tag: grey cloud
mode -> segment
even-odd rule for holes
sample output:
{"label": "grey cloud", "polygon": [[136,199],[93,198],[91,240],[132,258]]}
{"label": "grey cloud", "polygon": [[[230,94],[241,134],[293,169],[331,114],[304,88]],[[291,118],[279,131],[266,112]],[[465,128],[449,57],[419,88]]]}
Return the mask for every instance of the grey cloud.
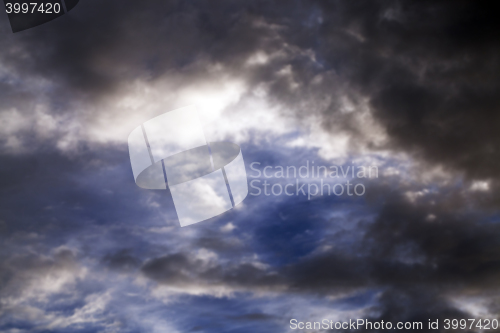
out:
{"label": "grey cloud", "polygon": [[103,264],[114,270],[127,272],[128,271],[132,271],[138,268],[141,264],[141,260],[133,255],[129,249],[124,249],[115,253],[109,254],[105,256],[102,260]]}
{"label": "grey cloud", "polygon": [[[70,14],[50,23],[3,40],[2,63],[26,78],[41,77],[56,82],[54,101],[62,101],[70,96],[85,98],[86,103],[94,103],[100,98],[117,92],[123,83],[139,78],[152,82],[165,75],[182,74],[178,84],[195,81],[208,74],[210,66],[220,65],[222,73],[244,78],[251,87],[266,86],[268,97],[301,117],[320,113],[325,128],[351,134],[351,146],[370,144],[371,134],[362,129],[354,114],[341,112],[345,99],[360,109],[364,100],[368,100],[376,118],[390,136],[389,147],[408,151],[435,163],[442,163],[475,178],[496,178],[499,167],[496,148],[499,144],[496,111],[500,105],[497,94],[499,82],[496,75],[499,27],[494,12],[477,2],[434,2],[363,1],[355,4],[336,1],[302,2],[292,6],[281,6],[277,3],[246,2],[237,4],[200,2],[195,5],[179,1],[163,2],[151,0],[140,3],[128,0],[119,3],[92,1],[84,2]],[[243,66],[249,57],[259,51],[269,56],[267,63],[252,67]],[[30,56],[18,57],[20,51]]]}
{"label": "grey cloud", "polygon": [[[50,113],[72,113],[68,100],[92,105],[120,91],[121,86],[138,78],[152,83],[165,76],[174,77],[179,86],[198,80],[219,65],[221,74],[243,77],[251,89],[263,87],[269,100],[300,119],[319,114],[324,129],[349,133],[352,145],[366,144],[375,150],[385,148],[404,151],[449,170],[463,171],[469,178],[498,178],[500,137],[498,133],[498,19],[482,2],[363,1],[359,2],[317,1],[289,4],[250,2],[238,3],[139,1],[86,1],[60,19],[31,30],[2,38],[0,60],[7,70],[0,91],[1,110],[17,107],[24,114],[32,113],[32,101],[42,98],[50,100]],[[348,247],[346,232],[325,236],[321,245],[333,245],[330,249],[309,254],[284,265],[261,266],[238,261],[207,263],[192,254],[164,246],[145,263],[133,252],[121,251],[120,239],[98,254],[105,266],[127,272],[140,268],[143,275],[161,284],[177,286],[225,286],[238,290],[286,290],[290,294],[320,295],[367,289],[380,290],[381,296],[373,318],[405,319],[465,315],[446,302],[447,295],[477,294],[483,296],[498,289],[500,254],[497,238],[500,229],[484,215],[498,209],[498,183],[492,182],[492,191],[463,197],[463,189],[441,189],[427,201],[410,204],[403,198],[401,183],[392,184],[399,189],[375,188],[374,203],[384,205],[374,222],[364,222]],[[31,156],[3,156],[1,186],[4,207],[0,232],[12,235],[19,229],[64,230],[67,235],[91,226],[149,221],[150,217],[144,210],[130,207],[139,200],[132,195],[107,198],[95,184],[103,181],[94,174],[113,167],[130,177],[129,168],[119,164],[128,160],[123,148],[108,146],[109,150],[98,152],[108,158],[88,154],[88,147],[82,142],[75,161],[52,152],[53,141],[41,143],[27,128],[20,137],[30,145],[40,148]],[[24,276],[44,275],[50,267],[72,270],[74,258],[64,251],[47,260],[36,256],[12,256],[4,260],[1,278],[4,293],[22,288]],[[211,250],[222,257],[247,253],[253,248],[208,232],[188,244]],[[355,116],[364,103],[368,103],[376,119],[391,138],[386,147],[371,143],[371,133],[364,132]],[[265,63],[247,67],[245,62],[259,50],[270,58]],[[50,203],[66,202],[62,213],[39,213]],[[107,184],[117,193],[123,193],[124,185],[108,179]],[[488,207],[492,211],[467,214],[466,208]],[[355,106],[355,112],[342,112],[345,98]],[[498,302],[493,298],[489,305],[492,313],[498,312]],[[333,226],[321,223],[321,232],[328,233]],[[50,82],[42,89],[32,81]],[[28,191],[32,188],[44,192],[38,196]],[[268,223],[262,211],[259,223]],[[88,243],[84,250],[96,254]],[[146,248],[146,241],[137,241]]]}
{"label": "grey cloud", "polygon": [[267,321],[272,320],[277,318],[274,316],[263,313],[249,313],[243,315],[231,317],[231,319],[246,321]]}
{"label": "grey cloud", "polygon": [[[500,270],[500,244],[496,238],[500,230],[497,224],[488,222],[488,216],[470,215],[460,212],[450,213],[446,205],[433,204],[430,197],[428,202],[412,203],[402,194],[397,195],[387,189],[384,198],[386,202],[373,222],[361,221],[349,246],[343,242],[344,233],[331,233],[317,244],[330,245],[330,249],[313,252],[289,264],[280,266],[270,265],[265,268],[258,268],[247,264],[227,265],[219,261],[210,266],[186,253],[177,253],[151,259],[141,269],[145,276],[163,285],[183,287],[202,285],[208,290],[216,286],[226,286],[236,290],[258,291],[267,290],[291,295],[330,296],[369,290],[380,291],[380,296],[369,313],[372,319],[397,320],[412,320],[434,318],[464,318],[471,315],[464,312],[451,303],[451,299],[471,295],[483,298],[489,293],[495,293],[499,286]],[[488,307],[493,314],[499,302],[492,297]],[[323,226],[325,233],[331,228]],[[431,214],[436,217],[429,220]]]}
{"label": "grey cloud", "polygon": [[33,254],[19,254],[3,259],[0,263],[0,282],[0,291],[1,297],[6,301],[3,305],[8,305],[9,300],[18,298],[23,299],[31,297],[31,289],[39,288],[38,281],[62,274],[67,274],[77,276],[80,268],[76,255],[73,251],[65,248],[61,248],[55,250],[51,256],[45,256]]}
{"label": "grey cloud", "polygon": [[248,249],[240,239],[236,237],[231,237],[221,238],[219,234],[215,233],[211,233],[210,235],[200,237],[191,245],[197,248],[198,247],[216,251],[218,253],[233,254],[242,253],[243,251]]}
{"label": "grey cloud", "polygon": [[190,286],[219,286],[243,288],[247,287],[267,289],[279,286],[281,280],[272,272],[270,272],[249,263],[242,263],[232,264],[225,266],[218,263],[210,264],[185,253],[175,253],[151,259],[142,266],[141,270],[147,277],[166,285]]}
{"label": "grey cloud", "polygon": [[189,66],[200,60],[206,59],[205,64],[218,61],[231,63],[230,59],[238,59],[238,54],[247,54],[258,47],[264,30],[259,28],[251,29],[252,20],[245,19],[244,10],[241,6],[220,3],[217,7],[208,2],[195,5],[179,1],[166,2],[153,0],[139,3],[136,1],[129,0],[116,2],[89,1],[79,6],[77,11],[51,23],[4,40],[6,50],[20,48],[31,56],[23,58],[17,57],[15,51],[2,53],[2,62],[29,76],[50,78],[57,82],[58,88],[65,93],[95,97],[112,93],[121,83],[139,78],[153,80],[166,73],[173,71],[181,71],[190,76]]}
{"label": "grey cloud", "polygon": [[[376,117],[383,125],[392,139],[391,144],[395,147],[418,154],[436,163],[441,163],[464,172],[471,177],[481,178],[497,177],[499,167],[496,147],[499,143],[497,110],[500,106],[498,95],[499,81],[496,72],[499,49],[497,41],[500,31],[496,16],[484,3],[460,1],[452,3],[444,1],[432,3],[416,2],[373,2],[367,6],[346,4],[324,5],[325,10],[335,13],[334,17],[342,18],[340,23],[332,18],[325,22],[322,38],[333,40],[323,48],[323,56],[333,67],[337,61],[337,69],[356,89],[369,98]],[[341,36],[347,28],[361,37],[362,41],[344,42]]]}

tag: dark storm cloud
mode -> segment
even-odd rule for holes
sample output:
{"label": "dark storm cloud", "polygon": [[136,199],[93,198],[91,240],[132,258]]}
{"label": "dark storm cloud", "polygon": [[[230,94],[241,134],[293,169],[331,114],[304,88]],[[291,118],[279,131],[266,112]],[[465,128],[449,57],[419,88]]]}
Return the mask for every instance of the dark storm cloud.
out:
{"label": "dark storm cloud", "polygon": [[[270,92],[269,98],[287,106],[300,117],[319,112],[326,128],[350,133],[356,139],[350,142],[354,145],[370,135],[363,132],[350,116],[339,112],[342,106],[341,97],[349,99],[355,106],[367,97],[376,117],[391,137],[390,147],[412,152],[433,162],[445,164],[476,178],[495,178],[500,167],[498,123],[499,96],[498,61],[500,29],[496,13],[483,2],[364,1],[355,3],[336,1],[298,2],[285,5],[275,2],[220,2],[140,1],[86,1],[69,14],[45,25],[17,34],[9,35],[2,43],[2,63],[13,68],[24,77],[44,77],[57,82],[56,95],[97,97],[111,94],[125,82],[139,78],[152,81],[166,74],[182,73],[182,83],[205,76],[209,65],[221,64],[225,73],[243,77],[252,85],[264,84]],[[268,55],[282,54],[250,69],[243,65],[258,50]]]}
{"label": "dark storm cloud", "polygon": [[31,253],[27,253],[14,255],[7,259],[0,261],[0,294],[5,301],[9,297],[18,296],[24,293],[29,294],[31,288],[37,284],[36,280],[41,277],[45,278],[53,274],[58,274],[66,272],[74,275],[79,269],[76,256],[71,250],[63,248],[58,248],[51,256],[42,256]]}
{"label": "dark storm cloud", "polygon": [[[78,7],[78,11],[45,25],[14,35],[8,36],[3,42],[2,62],[6,65],[11,66],[19,73],[32,77],[45,77],[56,81],[61,93],[94,98],[112,93],[121,84],[129,80],[142,79],[152,80],[170,72],[184,72],[186,82],[193,76],[204,74],[204,65],[220,61],[229,66],[232,62],[241,63],[240,54],[246,54],[260,48],[266,29],[252,26],[252,21],[245,17],[244,10],[239,4],[200,2],[195,5],[182,1],[140,1],[126,0],[113,2],[87,1]],[[195,73],[188,68],[201,60],[202,66],[195,69]],[[26,52],[29,56],[19,58],[19,52]]]}
{"label": "dark storm cloud", "polygon": [[[375,115],[390,135],[392,146],[416,153],[434,162],[441,163],[466,172],[468,176],[481,178],[498,177],[500,157],[498,147],[500,143],[499,126],[500,92],[499,65],[498,61],[500,29],[496,11],[490,9],[486,2],[450,1],[429,2],[425,1],[365,1],[356,3],[336,2],[317,2],[322,10],[324,22],[313,39],[317,47],[310,42],[302,45],[312,47],[328,67],[332,68],[357,91],[369,98]],[[336,108],[330,108],[325,114],[325,118],[335,122]]]}
{"label": "dark storm cloud", "polygon": [[[132,182],[123,181],[130,178],[130,166],[126,151],[120,149],[112,150],[107,149],[89,151],[85,149],[78,155],[70,157],[48,148],[35,155],[11,155],[3,156],[0,168],[0,235],[3,244],[1,252],[7,260],[16,253],[33,251],[44,254],[62,245],[71,244],[86,256],[102,258],[103,263],[113,269],[131,271],[141,263],[135,257],[141,257],[145,253],[150,256],[148,245],[156,238],[162,236],[148,230],[178,223],[171,198],[162,193],[145,193]],[[174,238],[171,242],[162,241],[163,250],[176,242]],[[125,245],[133,247],[136,251],[120,252]]]}
{"label": "dark storm cloud", "polygon": [[377,194],[383,194],[384,203],[374,222],[364,222],[359,226],[363,234],[349,250],[338,250],[334,247],[338,240],[334,237],[328,239],[334,248],[319,255],[311,256],[285,270],[287,276],[291,277],[290,290],[327,293],[339,289],[370,288],[383,291],[375,310],[381,315],[375,317],[386,320],[410,320],[429,318],[459,317],[464,318],[465,314],[450,305],[450,299],[464,295],[491,296],[491,313],[499,301],[495,295],[499,287],[500,267],[500,242],[497,236],[500,231],[500,225],[490,220],[490,216],[471,213],[459,208],[454,195],[450,195],[446,189],[431,194],[417,203],[411,202],[402,193],[379,188]]}
{"label": "dark storm cloud", "polygon": [[[1,109],[16,107],[29,114],[34,93],[20,88],[31,79],[46,79],[55,85],[42,90],[39,95],[49,95],[53,113],[64,111],[69,96],[90,104],[118,91],[121,85],[137,78],[152,82],[166,75],[178,74],[178,86],[203,77],[210,65],[221,64],[223,73],[244,77],[251,87],[266,86],[269,99],[303,119],[318,113],[326,130],[349,132],[353,145],[371,137],[359,128],[353,113],[342,113],[342,97],[359,107],[366,98],[376,118],[390,136],[388,147],[413,153],[434,163],[465,172],[471,178],[497,178],[499,167],[499,135],[498,23],[495,13],[480,2],[373,1],[351,2],[230,2],[85,1],[67,15],[45,25],[14,35],[6,35],[1,42],[0,62],[17,75],[18,81],[1,81]],[[17,246],[44,243],[43,248],[57,246],[69,239],[81,239],[86,256],[101,258],[101,264],[122,272],[139,272],[162,285],[181,287],[221,287],[249,291],[287,291],[286,295],[333,295],[367,289],[381,292],[373,317],[389,320],[419,320],[447,316],[465,316],[446,301],[451,296],[493,294],[499,288],[500,260],[499,227],[484,214],[469,211],[484,203],[497,210],[499,199],[486,193],[463,196],[464,187],[439,190],[423,202],[410,203],[404,196],[403,184],[395,182],[392,188],[376,188],[373,200],[374,221],[362,220],[356,230],[341,228],[337,220],[325,218],[326,212],[350,205],[343,202],[304,203],[294,198],[281,204],[255,205],[251,215],[235,218],[238,241],[209,230],[186,240],[173,232],[156,244],[135,234],[117,231],[106,235],[107,227],[138,224],[158,227],[159,214],[137,203],[142,196],[130,180],[131,174],[125,147],[105,146],[101,152],[89,152],[85,144],[73,158],[51,151],[52,142],[41,144],[27,129],[21,140],[40,148],[30,156],[2,156],[0,185],[2,204],[0,234],[9,237],[1,276],[2,292],[7,294],[26,265],[29,275],[39,274],[60,261],[69,268],[73,262],[58,254],[52,259],[12,256]],[[274,56],[257,66],[246,68],[245,61],[258,51]],[[221,259],[207,262],[191,253],[192,248],[212,250]],[[244,262],[233,258],[255,253],[266,259],[261,263]],[[258,312],[236,320],[256,321],[267,319]],[[26,238],[32,232],[47,236],[43,242]],[[500,303],[492,296],[488,308],[495,314]],[[173,211],[165,198],[163,211]],[[223,226],[220,222],[197,228]],[[18,286],[29,283],[20,278]],[[135,250],[122,250],[125,244]]]}
{"label": "dark storm cloud", "polygon": [[[429,2],[423,1],[365,1],[359,2],[320,1],[286,7],[286,15],[278,15],[267,5],[261,9],[266,22],[282,27],[276,31],[284,49],[293,50],[283,59],[272,61],[251,77],[255,83],[268,82],[271,98],[275,98],[302,117],[318,111],[322,114],[324,126],[334,131],[346,131],[358,141],[367,135],[353,121],[352,116],[340,113],[342,96],[359,106],[363,97],[367,98],[376,118],[390,136],[389,147],[411,152],[415,156],[465,172],[470,178],[496,178],[500,169],[499,136],[500,83],[498,64],[500,29],[496,11],[490,9],[486,2],[450,1]],[[289,65],[290,77],[280,77],[275,74],[285,65]],[[323,80],[320,84],[314,82],[318,74]],[[291,88],[290,76],[296,84],[296,88]],[[315,57],[307,56],[307,50]]]}
{"label": "dark storm cloud", "polygon": [[146,276],[161,283],[169,285],[189,286],[204,285],[222,286],[230,288],[235,287],[250,287],[264,290],[279,286],[280,280],[276,274],[265,270],[249,263],[242,263],[227,266],[217,265],[213,267],[207,264],[201,260],[193,257],[186,253],[175,253],[161,257],[152,259],[144,264],[142,271]]}
{"label": "dark storm cloud", "polygon": [[[386,189],[384,196],[385,203],[374,221],[361,221],[354,231],[350,231],[351,241],[346,245],[344,232],[330,233],[325,238],[316,240],[316,245],[331,245],[327,249],[310,253],[288,264],[257,267],[246,264],[231,266],[220,261],[210,266],[186,253],[175,253],[152,259],[142,265],[142,273],[149,278],[165,285],[175,287],[203,286],[207,288],[218,286],[225,286],[234,290],[260,290],[281,291],[287,294],[332,295],[337,295],[365,290],[373,290],[381,293],[371,311],[371,318],[381,320],[420,320],[425,321],[429,318],[466,318],[467,314],[455,306],[451,300],[464,295],[482,297],[491,295],[489,309],[494,310],[499,304],[494,295],[500,286],[500,257],[499,224],[488,222],[488,217],[449,212],[446,204],[438,205],[433,200],[444,194],[435,193],[421,203],[412,203],[402,194]],[[314,234],[315,225],[309,224],[308,230],[288,230],[287,238],[294,240],[306,233]],[[337,226],[320,224],[315,226],[325,234]],[[293,221],[281,221],[289,224]],[[288,251],[294,251],[290,245]]]}

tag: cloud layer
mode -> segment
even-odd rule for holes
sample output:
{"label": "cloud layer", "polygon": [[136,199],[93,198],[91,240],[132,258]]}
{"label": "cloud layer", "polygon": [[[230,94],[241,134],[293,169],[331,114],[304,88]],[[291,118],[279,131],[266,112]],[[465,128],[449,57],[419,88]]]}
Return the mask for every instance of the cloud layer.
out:
{"label": "cloud layer", "polygon": [[[0,223],[0,332],[190,332],[288,332],[290,319],[307,320],[363,318],[390,321],[423,321],[448,318],[493,318],[499,310],[500,251],[498,217],[499,199],[498,68],[499,28],[495,13],[482,2],[358,1],[257,2],[107,1],[87,0],[56,21],[12,35],[6,17],[0,17]],[[212,139],[239,143],[248,169],[251,162],[260,162],[262,166],[300,166],[309,160],[321,165],[378,165],[381,177],[366,181],[366,197],[249,196],[237,209],[192,227],[180,228],[171,198],[167,192],[142,190],[134,185],[125,139],[133,128],[156,115],[195,102],[201,106],[206,135]]]}

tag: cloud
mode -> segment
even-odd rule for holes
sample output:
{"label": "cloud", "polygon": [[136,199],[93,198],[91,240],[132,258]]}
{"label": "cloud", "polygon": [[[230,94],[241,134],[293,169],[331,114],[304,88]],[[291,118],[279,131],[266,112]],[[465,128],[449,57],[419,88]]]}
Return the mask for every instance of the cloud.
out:
{"label": "cloud", "polygon": [[[488,222],[488,216],[467,215],[460,212],[450,213],[446,205],[431,204],[431,197],[426,202],[412,203],[403,195],[393,195],[387,191],[384,204],[374,220],[359,221],[354,231],[349,231],[351,240],[345,245],[348,230],[331,233],[338,225],[309,225],[308,233],[313,234],[318,227],[325,238],[316,241],[315,250],[300,258],[294,257],[293,262],[278,265],[269,261],[259,265],[245,263],[225,262],[221,256],[212,261],[203,261],[186,252],[179,252],[151,259],[140,268],[144,276],[170,289],[190,293],[191,287],[198,293],[219,296],[222,285],[228,295],[240,291],[250,292],[261,295],[263,289],[273,294],[309,297],[337,297],[348,294],[352,295],[365,290],[374,290],[380,293],[365,314],[375,320],[426,320],[430,318],[465,318],[473,314],[454,301],[460,295],[474,295],[481,299],[498,288],[500,253],[496,236],[500,230],[497,224]],[[300,234],[292,234],[293,222],[288,220],[288,239],[297,238]],[[493,303],[487,306],[486,314],[493,314],[496,302],[491,299]],[[213,250],[223,255],[226,248],[213,248]],[[435,214],[432,220],[427,219],[430,214]],[[197,246],[207,243],[202,240]]]}
{"label": "cloud", "polygon": [[[171,331],[240,329],[246,331],[284,330],[287,315],[365,316],[387,320],[421,320],[498,314],[498,209],[499,205],[498,156],[498,19],[482,5],[463,1],[426,3],[414,1],[300,2],[285,6],[275,3],[186,2],[142,1],[101,2],[89,0],[55,21],[18,34],[4,34],[0,41],[0,172],[0,235],[4,238],[0,279],[2,330],[26,327],[56,330]],[[304,161],[377,163],[382,177],[367,183],[367,196],[354,201],[343,198],[295,198],[249,197],[240,208],[194,228],[179,229],[170,196],[135,188],[126,149],[126,138],[132,129],[154,116],[194,102],[202,106],[207,136],[239,143],[247,162],[258,161],[263,165],[303,165]],[[229,326],[204,321],[207,312]]]}
{"label": "cloud", "polygon": [[[59,20],[5,39],[1,57],[8,91],[23,82],[25,93],[35,98],[40,90],[46,90],[49,97],[42,105],[51,112],[44,119],[58,119],[55,114],[78,112],[69,128],[73,131],[58,143],[63,147],[78,139],[103,142],[125,135],[140,119],[131,112],[137,108],[152,115],[161,113],[152,101],[162,100],[162,111],[175,108],[186,99],[197,100],[201,90],[214,85],[226,86],[231,80],[241,86],[216,97],[224,102],[215,108],[220,110],[246,96],[255,95],[267,101],[274,116],[292,115],[303,121],[305,131],[311,130],[314,134],[304,136],[309,147],[322,147],[330,134],[337,143],[344,141],[346,147],[321,148],[329,158],[346,156],[346,149],[394,149],[406,151],[435,163],[441,163],[480,180],[496,176],[495,147],[499,140],[495,126],[495,111],[500,104],[496,95],[498,81],[495,77],[498,25],[493,14],[480,5],[461,2],[457,6],[443,1],[430,5],[414,2],[403,5],[398,2],[365,2],[361,5],[313,2],[283,9],[273,3],[260,6],[199,3],[198,7],[171,1],[167,4],[152,0],[139,5],[132,1],[121,2],[120,7],[91,1]],[[9,147],[20,147],[19,137],[10,135],[5,143]],[[302,10],[310,15],[304,21],[299,19]],[[130,118],[118,117],[125,109]],[[162,91],[166,97],[156,96],[155,90]],[[82,122],[89,128],[79,133]],[[255,108],[247,111],[257,116],[259,112]],[[90,15],[93,24],[83,23]],[[27,110],[7,111],[25,114]],[[12,91],[6,101],[15,98]]]}
{"label": "cloud", "polygon": [[176,253],[153,259],[145,263],[141,269],[145,276],[161,283],[167,286],[176,287],[180,287],[185,292],[189,293],[192,288],[197,294],[200,290],[202,294],[230,294],[235,291],[241,291],[245,290],[247,286],[258,290],[260,286],[264,289],[279,288],[280,281],[276,275],[272,272],[267,271],[260,265],[253,263],[240,263],[224,266],[215,261],[208,261],[183,253]]}
{"label": "cloud", "polygon": [[[482,178],[497,177],[496,151],[493,147],[498,146],[499,135],[495,128],[495,112],[500,106],[497,94],[498,80],[494,73],[498,51],[496,40],[500,30],[494,15],[482,5],[462,2],[452,4],[442,1],[430,5],[419,2],[411,2],[404,4],[397,2],[371,2],[367,7],[336,3],[320,5],[324,11],[325,21],[315,39],[327,42],[318,50],[319,55],[359,92],[370,100],[369,104],[375,118],[382,126],[390,138],[390,146],[414,153],[435,163],[441,163],[453,169],[463,171],[471,178]],[[332,109],[324,115],[334,123],[337,112]]]}

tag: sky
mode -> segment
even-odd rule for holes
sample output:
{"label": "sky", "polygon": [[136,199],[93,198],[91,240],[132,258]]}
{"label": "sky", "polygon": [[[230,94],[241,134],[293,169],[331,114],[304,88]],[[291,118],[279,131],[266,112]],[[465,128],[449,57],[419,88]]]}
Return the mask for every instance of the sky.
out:
{"label": "sky", "polygon": [[[13,333],[35,332],[267,333],[292,332],[289,320],[307,321],[365,319],[373,321],[412,322],[452,319],[494,319],[500,312],[500,78],[500,23],[497,12],[481,1],[237,1],[83,0],[70,12],[45,24],[13,34],[6,14],[0,17],[0,332]],[[332,181],[344,183],[348,180],[365,185],[364,195],[255,195],[255,188],[239,206],[211,219],[181,229],[170,191],[145,190],[135,185],[127,144],[128,135],[140,124],[165,112],[196,103],[208,141],[228,141],[240,145],[249,180],[277,184],[320,184],[320,178],[276,178],[276,167],[315,165],[347,167],[377,166],[379,176],[361,179],[347,175]],[[269,165],[273,178],[258,174]]]}

